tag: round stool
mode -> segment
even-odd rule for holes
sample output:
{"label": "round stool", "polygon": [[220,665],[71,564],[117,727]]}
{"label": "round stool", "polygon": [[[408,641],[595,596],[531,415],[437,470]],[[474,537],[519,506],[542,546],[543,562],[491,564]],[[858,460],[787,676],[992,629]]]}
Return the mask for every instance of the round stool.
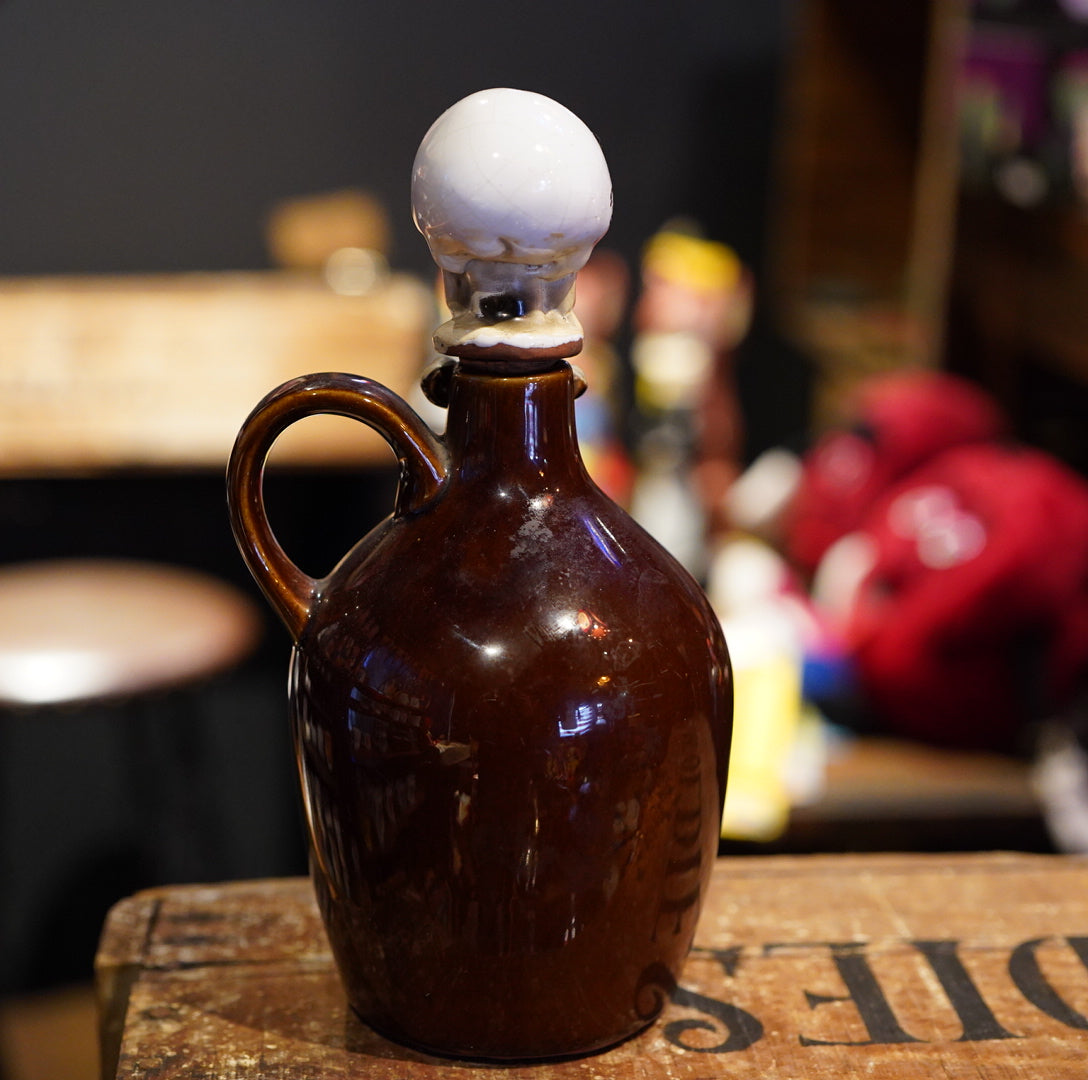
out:
{"label": "round stool", "polygon": [[67,705],[106,699],[116,699],[183,686],[236,665],[256,647],[261,623],[255,607],[236,589],[197,571],[171,566],[130,561],[79,559],[0,566],[0,707]]}
{"label": "round stool", "polygon": [[[114,839],[98,833],[95,840],[128,852],[155,877],[203,873],[208,862],[216,866],[224,823],[219,814],[221,780],[207,751],[210,727],[202,712],[208,698],[223,689],[211,677],[229,672],[256,650],[263,624],[257,607],[239,590],[204,573],[175,566],[116,559],[72,559],[0,565],[0,740],[0,764],[15,760],[41,777],[37,787],[20,773],[4,771],[0,803],[16,811],[9,780],[51,807],[68,798],[61,758],[72,768],[72,752],[58,744],[86,744],[86,774],[75,779],[84,796],[95,787],[84,776],[100,774],[100,800],[82,816],[78,797],[37,834],[27,833],[25,814],[0,843],[0,877],[25,872],[19,899],[0,896],[0,927],[9,938],[21,912],[32,912],[36,875],[52,880],[69,857],[77,866],[85,854],[77,839],[100,805],[119,831]],[[37,870],[9,864],[9,841],[42,853]],[[59,755],[42,754],[40,721],[57,734]],[[106,745],[87,741],[83,720],[107,735]],[[38,746],[38,757],[31,757],[19,747]],[[32,961],[9,957],[13,969]]]}

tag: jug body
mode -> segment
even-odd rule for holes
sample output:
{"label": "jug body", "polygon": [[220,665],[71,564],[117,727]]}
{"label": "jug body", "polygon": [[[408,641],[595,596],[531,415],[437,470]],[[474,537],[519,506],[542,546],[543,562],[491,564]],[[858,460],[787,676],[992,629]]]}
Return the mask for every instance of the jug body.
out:
{"label": "jug body", "polygon": [[442,483],[413,509],[396,512],[364,539],[312,591],[293,648],[290,685],[293,732],[311,843],[314,886],[351,1005],[375,1029],[401,1042],[442,1054],[500,1060],[543,1058],[592,1051],[619,1041],[649,1023],[667,999],[692,940],[706,883],[717,851],[731,720],[731,675],[720,627],[697,583],[589,479],[576,449],[571,371],[565,364],[540,376],[454,375],[447,438],[449,463]]}

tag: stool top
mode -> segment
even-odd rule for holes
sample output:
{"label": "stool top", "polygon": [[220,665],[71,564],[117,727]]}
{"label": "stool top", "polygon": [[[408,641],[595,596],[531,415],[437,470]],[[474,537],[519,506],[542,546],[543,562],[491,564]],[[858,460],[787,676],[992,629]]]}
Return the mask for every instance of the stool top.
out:
{"label": "stool top", "polygon": [[238,662],[256,646],[260,623],[256,608],[237,589],[200,572],[178,567],[123,560],[78,559],[36,562],[0,567],[0,703],[10,706],[67,704],[173,688],[220,671]]}

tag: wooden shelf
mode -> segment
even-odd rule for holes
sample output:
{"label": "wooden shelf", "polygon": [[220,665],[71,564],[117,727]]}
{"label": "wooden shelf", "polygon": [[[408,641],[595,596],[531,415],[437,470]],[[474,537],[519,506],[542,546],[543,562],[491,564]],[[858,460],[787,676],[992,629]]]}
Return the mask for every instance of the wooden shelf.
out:
{"label": "wooden shelf", "polygon": [[[427,358],[432,303],[424,285],[401,276],[364,297],[332,293],[315,275],[271,272],[112,277],[11,278],[0,280],[0,474],[67,473],[116,468],[223,468],[242,421],[265,394],[287,379],[313,371],[342,370],[368,375],[407,395]],[[309,418],[284,435],[271,460],[301,465],[323,465],[394,460],[381,438],[361,424],[338,417]]]}

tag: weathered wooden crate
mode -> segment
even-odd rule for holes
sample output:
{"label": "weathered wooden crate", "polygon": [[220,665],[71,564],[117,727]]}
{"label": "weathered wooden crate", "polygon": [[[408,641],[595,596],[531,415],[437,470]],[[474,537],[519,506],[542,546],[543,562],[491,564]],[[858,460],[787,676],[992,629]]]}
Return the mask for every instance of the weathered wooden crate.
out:
{"label": "weathered wooden crate", "polygon": [[853,1077],[1083,1080],[1088,1074],[1088,861],[1074,857],[993,854],[956,856],[832,856],[727,858],[718,861],[695,947],[672,1001],[651,1029],[606,1054],[552,1064],[500,1068],[442,1061],[394,1046],[368,1030],[347,1008],[305,879],[156,889],[121,902],[107,919],[98,960],[107,1076],[154,1078],[252,1078],[294,1080],[330,1077],[405,1080],[440,1077],[534,1080],[842,1080]]}

